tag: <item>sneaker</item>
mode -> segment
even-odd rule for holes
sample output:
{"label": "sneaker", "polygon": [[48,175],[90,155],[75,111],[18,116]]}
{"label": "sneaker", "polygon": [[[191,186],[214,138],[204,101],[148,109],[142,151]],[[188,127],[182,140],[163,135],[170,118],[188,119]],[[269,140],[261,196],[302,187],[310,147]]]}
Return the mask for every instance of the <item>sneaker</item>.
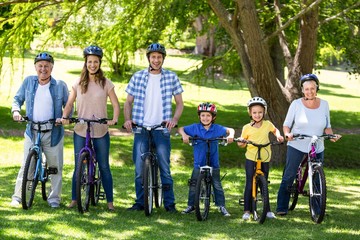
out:
{"label": "sneaker", "polygon": [[171,205],[167,207],[165,207],[166,211],[170,213],[177,213],[178,212],[176,208],[175,209],[175,204],[173,205]]}
{"label": "sneaker", "polygon": [[270,219],[272,219],[276,218],[275,214],[272,212],[267,212],[266,217]]}
{"label": "sneaker", "polygon": [[18,200],[14,199],[13,198],[10,204],[10,206],[14,207],[18,207],[20,204],[20,202]]}
{"label": "sneaker", "polygon": [[60,204],[55,202],[51,202],[53,203],[49,203],[49,206],[52,208],[59,208],[60,206]]}
{"label": "sneaker", "polygon": [[249,220],[250,220],[251,215],[249,215],[251,214],[247,212],[243,214],[242,219],[246,221]]}
{"label": "sneaker", "polygon": [[127,209],[127,210],[132,211],[140,211],[144,210],[144,207],[142,205],[135,203],[132,207],[128,208]]}
{"label": "sneaker", "polygon": [[223,216],[227,217],[231,216],[224,206],[220,206],[219,209],[219,210],[222,214]]}
{"label": "sneaker", "polygon": [[287,212],[286,212],[278,211],[280,212],[275,213],[280,216],[284,216],[287,215]]}
{"label": "sneaker", "polygon": [[195,212],[195,207],[193,206],[188,206],[188,207],[180,213],[184,214],[188,214],[193,212],[194,210]]}

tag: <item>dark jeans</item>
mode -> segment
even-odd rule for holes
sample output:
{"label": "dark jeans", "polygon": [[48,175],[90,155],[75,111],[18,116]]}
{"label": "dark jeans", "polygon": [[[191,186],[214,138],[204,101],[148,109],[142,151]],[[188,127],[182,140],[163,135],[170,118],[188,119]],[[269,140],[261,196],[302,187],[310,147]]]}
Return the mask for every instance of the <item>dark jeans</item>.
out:
{"label": "dark jeans", "polygon": [[[247,158],[245,166],[246,174],[246,184],[244,192],[244,211],[251,211],[252,209],[252,182],[253,176],[255,172],[256,168],[256,162],[251,160],[248,160]],[[269,169],[269,162],[265,162],[261,163],[261,168],[265,176],[266,180],[268,179]],[[267,210],[270,211],[270,210],[271,209]]]}

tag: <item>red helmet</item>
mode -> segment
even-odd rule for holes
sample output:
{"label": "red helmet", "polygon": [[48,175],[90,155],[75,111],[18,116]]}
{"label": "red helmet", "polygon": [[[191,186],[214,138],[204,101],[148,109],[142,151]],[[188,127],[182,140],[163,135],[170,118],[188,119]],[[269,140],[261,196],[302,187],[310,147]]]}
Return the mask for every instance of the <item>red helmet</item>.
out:
{"label": "red helmet", "polygon": [[200,114],[202,112],[209,112],[214,116],[216,116],[217,112],[217,108],[216,108],[215,104],[207,102],[205,103],[203,103],[199,104],[198,108],[197,109],[198,114]]}

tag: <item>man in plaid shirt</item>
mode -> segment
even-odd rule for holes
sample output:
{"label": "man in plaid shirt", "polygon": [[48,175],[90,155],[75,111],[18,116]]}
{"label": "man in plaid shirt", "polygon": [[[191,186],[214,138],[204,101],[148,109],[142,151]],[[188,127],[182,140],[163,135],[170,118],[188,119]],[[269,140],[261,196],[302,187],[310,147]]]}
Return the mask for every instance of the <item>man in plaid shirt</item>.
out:
{"label": "man in plaid shirt", "polygon": [[[124,107],[125,127],[130,133],[132,130],[132,123],[145,127],[158,125],[166,121],[166,128],[160,130],[152,131],[153,138],[156,150],[160,171],[164,200],[164,207],[169,212],[177,212],[175,205],[175,199],[173,189],[173,181],[170,170],[170,153],[171,149],[170,140],[170,131],[178,122],[183,110],[183,105],[182,94],[183,90],[177,75],[173,72],[162,68],[166,53],[165,47],[158,43],[152,43],[147,49],[146,53],[149,63],[149,68],[137,72],[133,75],[126,89],[127,97]],[[133,158],[135,166],[135,180],[136,200],[134,205],[127,210],[144,210],[144,194],[142,184],[142,171],[143,161],[141,156],[144,151],[149,151],[143,147],[148,145],[148,136],[145,129],[134,133]],[[172,96],[174,96],[176,106],[173,118],[172,116]]]}

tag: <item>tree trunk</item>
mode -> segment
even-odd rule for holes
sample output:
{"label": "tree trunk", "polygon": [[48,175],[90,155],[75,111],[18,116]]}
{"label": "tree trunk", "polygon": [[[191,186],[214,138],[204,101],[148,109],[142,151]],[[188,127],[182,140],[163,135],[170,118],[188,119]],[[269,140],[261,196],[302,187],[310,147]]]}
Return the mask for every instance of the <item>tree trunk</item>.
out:
{"label": "tree trunk", "polygon": [[[299,44],[294,61],[289,61],[288,67],[289,71],[285,85],[283,78],[277,76],[281,73],[278,62],[279,54],[283,56],[288,53],[279,53],[271,56],[270,51],[288,50],[283,37],[280,42],[281,48],[271,48],[270,44],[265,40],[265,34],[262,30],[258,18],[254,0],[236,0],[236,11],[237,15],[231,15],[222,4],[220,0],[208,0],[208,3],[231,38],[234,45],[238,52],[249,89],[252,96],[256,95],[265,99],[269,106],[268,117],[281,132],[284,120],[290,103],[295,96],[299,97],[299,78],[301,74],[311,72],[313,65],[316,47],[317,7],[310,12],[302,16],[300,28]],[[284,162],[286,148],[284,144],[280,151],[274,149],[273,156],[274,163]]]}
{"label": "tree trunk", "polygon": [[196,41],[196,45],[194,50],[194,54],[198,54],[206,56],[211,57],[215,55],[216,49],[214,42],[215,42],[214,37],[215,31],[215,27],[210,27],[209,31],[202,33],[203,27],[203,21],[206,21],[206,18],[202,16],[198,16],[195,20],[193,24],[194,28],[198,35],[197,34]]}

